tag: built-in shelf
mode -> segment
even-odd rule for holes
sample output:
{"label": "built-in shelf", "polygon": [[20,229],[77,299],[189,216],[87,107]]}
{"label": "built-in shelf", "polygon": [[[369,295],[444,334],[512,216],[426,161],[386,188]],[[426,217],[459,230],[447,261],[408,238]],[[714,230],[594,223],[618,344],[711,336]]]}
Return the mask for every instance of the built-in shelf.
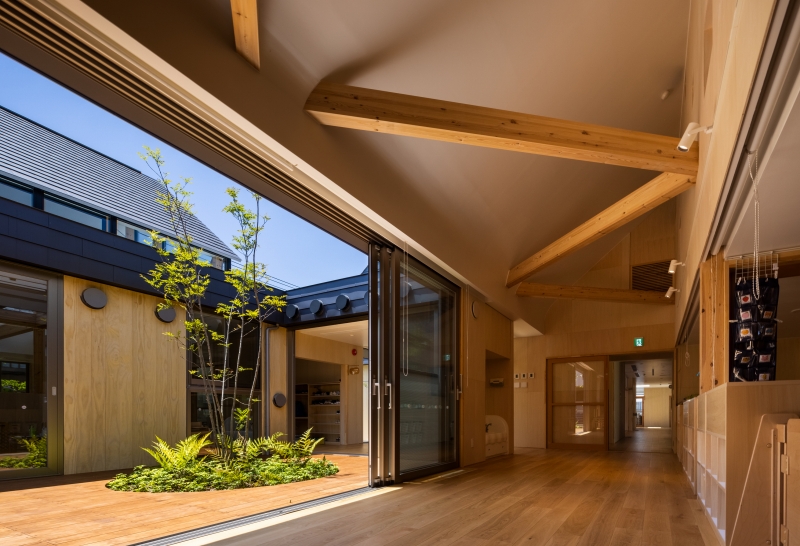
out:
{"label": "built-in shelf", "polygon": [[[295,400],[300,400],[309,416],[301,419],[296,418],[295,425],[295,434],[299,435],[308,428],[312,429],[311,436],[315,438],[323,438],[326,445],[339,445],[344,434],[343,424],[342,386],[340,382],[296,384],[295,391],[305,391],[301,398],[297,394]],[[327,404],[313,403],[312,400],[328,400],[332,402]],[[333,392],[339,392],[339,394],[330,394]]]}

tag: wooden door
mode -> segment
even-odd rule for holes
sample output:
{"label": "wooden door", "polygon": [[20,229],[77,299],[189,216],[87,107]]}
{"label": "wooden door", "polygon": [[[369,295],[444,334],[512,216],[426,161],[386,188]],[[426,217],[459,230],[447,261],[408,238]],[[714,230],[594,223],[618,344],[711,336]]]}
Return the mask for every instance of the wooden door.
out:
{"label": "wooden door", "polygon": [[608,403],[609,391],[608,376],[609,368],[608,357],[594,357],[551,359],[547,361],[547,448],[554,448],[608,450]]}

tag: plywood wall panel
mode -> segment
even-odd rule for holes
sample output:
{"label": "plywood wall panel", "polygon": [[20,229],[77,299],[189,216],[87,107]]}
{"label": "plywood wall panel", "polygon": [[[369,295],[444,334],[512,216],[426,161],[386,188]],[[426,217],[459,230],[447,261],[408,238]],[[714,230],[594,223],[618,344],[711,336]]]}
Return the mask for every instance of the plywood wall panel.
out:
{"label": "plywood wall panel", "polygon": [[[545,332],[547,357],[557,357],[618,354],[672,350],[674,346],[674,330],[675,312],[673,306],[664,306],[574,300],[554,302],[547,314]],[[674,217],[668,207],[662,206],[652,212],[628,235],[574,284],[582,286],[595,286],[605,288],[629,288],[632,257],[632,241],[636,241],[637,252],[640,257],[645,254],[641,247],[652,245],[658,247],[659,241],[670,240],[674,231]],[[638,349],[633,346],[634,337],[645,337],[645,347]]]}
{"label": "plywood wall panel", "polygon": [[281,408],[277,408],[272,402],[273,395],[280,393],[287,395],[291,386],[288,382],[288,331],[284,328],[277,328],[268,330],[269,342],[269,356],[267,373],[269,378],[269,392],[266,401],[269,405],[269,425],[267,433],[271,435],[279,432],[286,434],[290,434],[289,411],[288,404]]}
{"label": "plywood wall panel", "polygon": [[[711,0],[693,2],[690,13],[685,76],[683,116],[681,130],[694,121],[703,126],[713,125],[714,131],[709,135],[701,133],[699,137],[699,167],[696,186],[677,198],[678,236],[678,257],[687,265],[676,278],[677,286],[681,291],[677,296],[677,317],[684,317],[691,288],[699,272],[700,263],[706,258],[703,254],[712,226],[748,101],[775,5],[775,0],[740,0],[736,2],[713,1],[711,26],[713,31],[712,49],[708,56],[704,50],[704,32],[707,27],[706,6]],[[676,335],[682,321],[676,321]]]}
{"label": "plywood wall panel", "polygon": [[670,397],[672,393],[671,389],[667,388],[654,388],[645,388],[644,405],[644,426],[649,427],[670,427]]}
{"label": "plywood wall panel", "polygon": [[776,380],[800,380],[800,338],[779,338],[777,345],[776,368]]}
{"label": "plywood wall panel", "polygon": [[495,355],[507,359],[511,359],[513,351],[513,326],[512,321],[488,305],[484,307],[485,311],[485,317],[481,317],[484,325],[486,349]]}
{"label": "plywood wall panel", "polygon": [[630,239],[630,265],[636,265],[647,264],[671,260],[677,257],[676,238],[676,203],[674,199],[660,206],[647,215],[631,234]]}
{"label": "plywood wall panel", "polygon": [[[486,404],[486,348],[484,321],[486,306],[467,291],[463,291],[462,352],[462,369],[461,422],[461,466],[467,466],[485,460],[485,426]],[[478,318],[474,318],[471,311],[473,301],[478,303]]]}
{"label": "plywood wall panel", "polygon": [[[149,446],[157,435],[172,444],[186,436],[186,355],[178,344],[163,335],[165,331],[178,332],[184,327],[180,319],[168,325],[159,322],[154,313],[159,298],[69,277],[64,278],[64,470],[66,474],[120,469],[142,464],[150,464],[153,460],[140,448]],[[108,296],[108,305],[102,310],[90,310],[80,301],[80,295],[87,287],[98,287]]]}
{"label": "plywood wall panel", "polygon": [[[520,379],[514,379],[520,383],[520,388],[514,389],[514,415],[515,447],[546,448],[546,400],[545,396],[546,376],[546,343],[545,336],[514,338],[514,374],[520,374]],[[526,380],[521,378],[522,373],[527,374]],[[526,388],[521,386],[522,382],[527,382]],[[530,378],[532,372],[534,377]]]}

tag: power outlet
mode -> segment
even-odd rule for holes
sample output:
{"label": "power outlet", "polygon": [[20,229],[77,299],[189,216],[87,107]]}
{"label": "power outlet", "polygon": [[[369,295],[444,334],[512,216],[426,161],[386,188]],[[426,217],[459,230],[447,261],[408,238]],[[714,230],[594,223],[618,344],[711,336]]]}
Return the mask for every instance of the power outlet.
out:
{"label": "power outlet", "polygon": [[515,379],[519,379],[520,375],[521,374],[517,373],[515,375]]}
{"label": "power outlet", "polygon": [[527,376],[527,374],[526,373],[522,373],[522,377],[524,380]]}

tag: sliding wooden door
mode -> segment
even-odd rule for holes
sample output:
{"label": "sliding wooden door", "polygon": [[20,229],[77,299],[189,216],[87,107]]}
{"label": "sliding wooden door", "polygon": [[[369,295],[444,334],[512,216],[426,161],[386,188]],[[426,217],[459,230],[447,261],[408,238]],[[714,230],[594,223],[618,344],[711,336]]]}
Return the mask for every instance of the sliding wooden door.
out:
{"label": "sliding wooden door", "polygon": [[608,450],[608,357],[596,357],[552,359],[547,361],[547,448]]}

